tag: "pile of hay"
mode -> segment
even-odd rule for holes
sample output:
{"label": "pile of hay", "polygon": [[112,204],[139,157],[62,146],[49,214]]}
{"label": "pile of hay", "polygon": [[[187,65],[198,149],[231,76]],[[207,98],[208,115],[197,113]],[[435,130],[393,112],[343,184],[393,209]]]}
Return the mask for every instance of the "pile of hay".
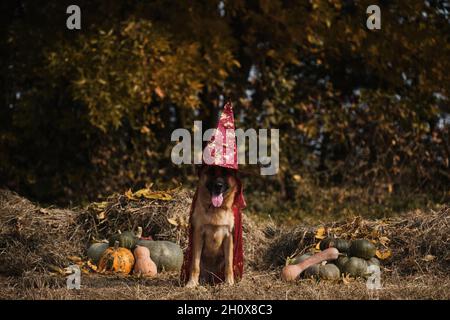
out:
{"label": "pile of hay", "polygon": [[[29,271],[49,269],[52,264],[63,268],[71,264],[69,256],[85,257],[87,247],[92,241],[105,239],[119,230],[136,230],[138,226],[143,227],[145,237],[150,235],[156,240],[167,240],[177,242],[184,250],[187,244],[188,216],[193,194],[189,191],[183,190],[172,191],[169,199],[132,199],[123,195],[115,195],[103,202],[91,204],[88,208],[68,210],[47,208],[42,208],[10,191],[0,190],[0,274],[19,275]],[[449,236],[450,232],[450,208],[446,206],[437,211],[415,211],[395,218],[383,220],[366,220],[360,217],[347,221],[324,225],[327,234],[347,239],[364,238],[376,241],[379,246],[392,251],[392,256],[385,261],[384,265],[401,273],[424,272],[434,270],[448,273],[450,258]],[[319,240],[315,237],[318,226],[277,226],[273,222],[259,221],[256,217],[245,214],[243,224],[244,249],[246,268],[254,270],[265,270],[283,265],[289,256],[306,251],[316,246]]]}
{"label": "pile of hay", "polygon": [[[375,242],[377,247],[385,252],[389,251],[391,255],[382,262],[384,266],[401,274],[412,274],[418,272],[439,272],[448,273],[450,269],[450,206],[443,206],[438,211],[430,210],[426,211],[416,210],[394,218],[374,220],[369,220],[359,217],[346,221],[323,225],[326,235],[350,240],[364,238]],[[316,238],[317,227],[299,226],[292,228],[280,228],[279,234],[267,248],[263,261],[260,267],[265,268],[283,265],[288,257],[297,254],[302,253],[316,247],[320,240]]]}
{"label": "pile of hay", "polygon": [[139,226],[143,228],[143,236],[151,236],[155,240],[166,240],[176,242],[184,249],[187,245],[188,219],[189,211],[193,195],[193,192],[185,190],[167,192],[170,196],[171,200],[149,199],[144,198],[137,200],[131,200],[124,195],[115,195],[100,203],[93,203],[79,215],[79,223],[82,225],[87,237],[91,240],[109,239],[109,236],[119,231],[132,230],[136,230]]}
{"label": "pile of hay", "polygon": [[11,275],[20,275],[25,271],[48,269],[49,265],[63,266],[69,263],[67,256],[77,255],[84,250],[82,225],[77,224],[78,213],[70,210],[54,209],[45,209],[38,206],[12,192],[5,190],[0,190],[0,273]]}

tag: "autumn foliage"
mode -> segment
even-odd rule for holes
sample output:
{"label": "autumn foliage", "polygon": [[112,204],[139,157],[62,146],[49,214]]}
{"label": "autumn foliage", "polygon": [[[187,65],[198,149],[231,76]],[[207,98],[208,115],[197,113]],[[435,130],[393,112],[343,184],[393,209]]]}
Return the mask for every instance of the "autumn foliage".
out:
{"label": "autumn foliage", "polygon": [[238,128],[280,128],[280,173],[272,177],[260,177],[255,166],[242,167],[252,209],[252,193],[261,200],[253,208],[257,210],[267,209],[263,201],[289,205],[298,204],[305,213],[318,210],[344,211],[345,204],[357,198],[370,208],[386,204],[398,209],[412,204],[410,199],[443,202],[448,201],[449,169],[450,21],[445,1],[381,1],[382,29],[371,31],[366,28],[366,8],[374,1],[338,0],[283,1],[253,0],[207,1],[95,1],[77,1],[82,11],[82,31],[70,31],[65,28],[66,2],[12,1],[1,4],[1,81],[2,105],[0,109],[0,184],[39,200],[64,202],[86,200],[154,182],[163,185],[189,184],[189,177],[195,177],[193,166],[177,167],[170,162],[171,132],[180,127],[191,129],[194,120],[203,120],[206,128],[212,125],[225,98],[234,101]]}

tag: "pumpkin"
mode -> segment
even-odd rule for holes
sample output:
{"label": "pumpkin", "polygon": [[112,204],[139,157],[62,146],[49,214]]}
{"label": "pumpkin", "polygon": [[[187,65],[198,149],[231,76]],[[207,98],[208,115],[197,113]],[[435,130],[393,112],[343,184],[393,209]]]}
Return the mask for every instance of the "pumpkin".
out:
{"label": "pumpkin", "polygon": [[349,249],[349,255],[353,257],[356,257],[366,259],[366,260],[371,258],[375,255],[376,249],[376,248],[373,243],[365,239],[359,239],[352,241],[352,242]]}
{"label": "pumpkin", "polygon": [[333,247],[337,249],[340,253],[344,253],[348,251],[350,244],[347,240],[337,238],[333,238],[329,237],[321,241],[319,247],[322,251],[330,247]]}
{"label": "pumpkin", "polygon": [[180,271],[183,263],[183,252],[180,246],[175,243],[168,241],[160,241],[144,240],[142,239],[137,242],[138,245],[148,248],[151,253],[151,257],[157,266],[158,272],[165,271]]}
{"label": "pumpkin", "polygon": [[318,263],[307,268],[304,272],[304,276],[308,278],[313,277],[315,277],[319,276],[319,271],[321,266]]}
{"label": "pumpkin", "polygon": [[112,272],[116,273],[129,274],[133,268],[135,260],[132,252],[128,248],[119,247],[119,241],[115,241],[114,247],[110,247],[106,249],[101,258],[99,262],[98,269],[99,272]]}
{"label": "pumpkin", "polygon": [[87,253],[88,258],[95,264],[97,265],[100,260],[101,257],[105,251],[109,246],[109,244],[104,242],[97,242],[99,243],[94,243],[88,248]]}
{"label": "pumpkin", "polygon": [[345,256],[340,256],[335,262],[335,264],[342,273],[344,268],[345,263],[349,260],[349,257]]}
{"label": "pumpkin", "polygon": [[297,264],[302,262],[311,257],[313,255],[310,253],[305,253],[307,254],[300,255],[300,254],[295,256],[294,258],[288,258],[286,262],[286,265]]}
{"label": "pumpkin", "polygon": [[321,279],[328,280],[336,280],[340,279],[340,271],[338,267],[336,265],[332,264],[328,264],[324,265],[321,265],[319,268],[319,276]]}
{"label": "pumpkin", "polygon": [[373,257],[371,258],[366,261],[368,265],[368,266],[373,265],[375,265],[380,266],[380,262],[377,258]]}
{"label": "pumpkin", "polygon": [[118,233],[110,237],[109,242],[109,247],[113,247],[115,242],[119,240],[119,246],[125,248],[132,250],[136,245],[139,239],[142,235],[142,228],[138,226],[138,230],[136,234],[131,231],[126,231],[122,233],[119,229]]}
{"label": "pumpkin", "polygon": [[328,261],[337,259],[339,255],[339,251],[335,248],[329,248],[315,254],[309,258],[302,262],[298,264],[285,266],[281,272],[281,276],[284,281],[293,281],[298,278],[299,275],[308,268],[313,265],[318,264],[324,261]]}
{"label": "pumpkin", "polygon": [[343,271],[344,274],[348,274],[353,277],[365,276],[367,268],[367,264],[365,260],[357,257],[352,257],[344,264]]}
{"label": "pumpkin", "polygon": [[150,256],[150,252],[148,248],[141,246],[137,245],[134,251],[135,264],[134,265],[133,273],[139,276],[152,277],[156,276],[157,272],[157,266],[152,260]]}

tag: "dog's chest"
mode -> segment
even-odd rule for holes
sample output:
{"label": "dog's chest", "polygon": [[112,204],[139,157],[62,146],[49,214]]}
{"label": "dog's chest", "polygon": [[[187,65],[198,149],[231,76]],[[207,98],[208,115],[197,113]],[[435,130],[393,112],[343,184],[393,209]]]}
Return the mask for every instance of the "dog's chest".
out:
{"label": "dog's chest", "polygon": [[209,209],[211,210],[206,211],[199,208],[195,209],[193,214],[194,216],[193,223],[197,225],[206,225],[220,227],[227,227],[231,231],[234,226],[234,216],[232,211],[219,208]]}

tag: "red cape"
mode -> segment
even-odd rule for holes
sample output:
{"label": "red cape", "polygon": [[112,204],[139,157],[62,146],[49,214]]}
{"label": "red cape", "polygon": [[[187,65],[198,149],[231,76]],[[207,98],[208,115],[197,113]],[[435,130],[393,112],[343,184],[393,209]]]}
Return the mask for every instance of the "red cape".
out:
{"label": "red cape", "polygon": [[[234,223],[233,237],[234,243],[233,264],[234,280],[240,280],[243,275],[243,250],[242,227],[242,215],[241,211],[246,205],[243,193],[243,189],[241,181],[236,177],[238,184],[238,192],[237,192],[233,203]],[[185,283],[189,280],[189,276],[192,256],[192,237],[193,229],[190,221],[189,234],[189,242],[188,247],[184,256],[184,260],[181,272],[181,281]],[[192,203],[190,211],[190,219],[191,219],[194,209],[195,204],[197,197],[198,189],[197,187]],[[216,284],[224,281],[224,271],[222,271],[214,282]]]}

